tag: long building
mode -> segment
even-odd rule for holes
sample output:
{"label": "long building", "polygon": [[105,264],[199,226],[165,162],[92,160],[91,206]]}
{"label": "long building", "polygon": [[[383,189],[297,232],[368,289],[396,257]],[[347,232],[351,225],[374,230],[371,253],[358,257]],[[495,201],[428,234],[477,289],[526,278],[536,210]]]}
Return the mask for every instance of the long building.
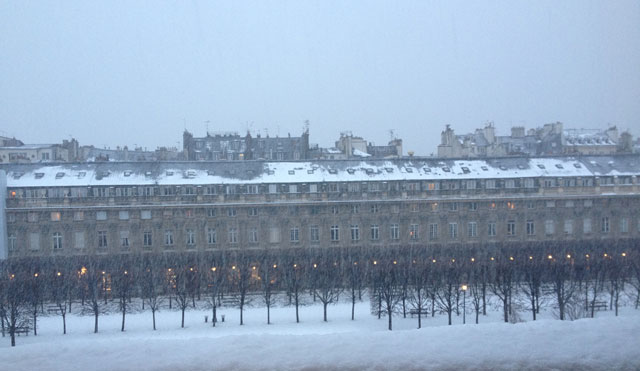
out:
{"label": "long building", "polygon": [[2,236],[1,258],[40,256],[202,251],[220,249],[290,248],[301,249],[318,247],[439,245],[456,244],[475,245],[508,242],[599,240],[608,243],[619,239],[640,237],[640,155],[608,156],[469,159],[412,158],[388,160],[302,161],[280,162],[256,161],[230,162],[138,162],[63,164],[13,164],[0,167],[0,197]]}

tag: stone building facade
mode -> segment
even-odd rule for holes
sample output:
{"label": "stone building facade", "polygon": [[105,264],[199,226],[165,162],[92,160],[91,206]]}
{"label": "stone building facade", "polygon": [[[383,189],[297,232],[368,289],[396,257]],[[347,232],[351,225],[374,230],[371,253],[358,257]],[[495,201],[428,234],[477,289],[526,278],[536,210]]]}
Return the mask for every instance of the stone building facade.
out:
{"label": "stone building facade", "polygon": [[4,165],[0,169],[4,193],[6,227],[0,257],[59,256],[90,254],[126,254],[152,252],[183,252],[228,249],[280,248],[305,249],[317,247],[437,245],[456,244],[475,246],[497,242],[612,240],[640,237],[640,155],[534,158],[497,158],[481,160],[412,159],[400,160],[285,162],[250,161],[236,162],[185,162]]}

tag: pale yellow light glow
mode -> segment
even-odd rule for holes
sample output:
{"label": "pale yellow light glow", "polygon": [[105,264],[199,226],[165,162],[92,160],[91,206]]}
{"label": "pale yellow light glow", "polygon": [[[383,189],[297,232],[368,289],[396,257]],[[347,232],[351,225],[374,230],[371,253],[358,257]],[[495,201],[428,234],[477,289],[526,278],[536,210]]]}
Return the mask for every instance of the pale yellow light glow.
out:
{"label": "pale yellow light glow", "polygon": [[463,284],[461,287],[461,288],[463,291],[467,291],[468,287],[466,284]]}

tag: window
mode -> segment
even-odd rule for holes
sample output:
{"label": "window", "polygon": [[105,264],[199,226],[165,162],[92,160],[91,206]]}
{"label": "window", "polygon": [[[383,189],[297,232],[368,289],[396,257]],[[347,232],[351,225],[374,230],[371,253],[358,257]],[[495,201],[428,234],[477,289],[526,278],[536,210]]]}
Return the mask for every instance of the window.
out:
{"label": "window", "polygon": [[126,248],[130,247],[129,246],[129,231],[120,231],[120,242],[121,247]]}
{"label": "window", "polygon": [[375,204],[372,204],[370,207],[370,212],[373,213],[378,213],[379,211],[379,205]]}
{"label": "window", "polygon": [[379,226],[376,224],[372,224],[370,230],[370,236],[371,240],[375,241],[379,239]]}
{"label": "window", "polygon": [[477,184],[475,180],[467,180],[466,183],[466,188],[470,190],[476,189],[476,186]]}
{"label": "window", "polygon": [[216,210],[217,209],[212,208],[208,208],[207,211],[207,216],[211,218],[211,217],[215,217],[217,213]]}
{"label": "window", "polygon": [[359,206],[360,205],[351,205],[351,213],[354,214],[358,214],[360,209]]}
{"label": "window", "polygon": [[469,222],[468,224],[467,233],[468,231],[467,235],[469,238],[473,238],[477,237],[477,223],[475,222]]}
{"label": "window", "polygon": [[486,185],[486,189],[494,189],[496,187],[496,183],[495,180],[486,180],[485,185]]}
{"label": "window", "polygon": [[38,222],[39,218],[37,213],[28,213],[27,218],[28,222]]}
{"label": "window", "polygon": [[214,228],[208,228],[207,231],[207,242],[209,245],[213,245],[216,244],[217,240],[216,229]]}
{"label": "window", "polygon": [[210,195],[215,195],[217,194],[217,190],[216,186],[210,185],[205,188],[205,194]]}
{"label": "window", "polygon": [[95,188],[95,193],[96,197],[106,197],[108,192],[107,193],[107,188],[98,187],[100,188]]}
{"label": "window", "polygon": [[412,240],[418,240],[419,238],[419,225],[417,224],[411,224],[409,228],[409,239]]}
{"label": "window", "polygon": [[225,194],[229,195],[233,195],[237,193],[237,189],[235,185],[227,185],[225,188]]}
{"label": "window", "polygon": [[15,235],[16,234],[10,234],[8,237],[8,250],[11,251],[16,251],[17,249],[17,239]]}
{"label": "window", "polygon": [[430,207],[432,212],[436,212],[438,209],[438,203],[436,202],[432,203],[431,202]]}
{"label": "window", "polygon": [[73,220],[76,221],[80,221],[84,220],[84,212],[82,211],[75,211],[73,214]]}
{"label": "window", "polygon": [[227,208],[227,215],[230,217],[235,217],[237,214],[237,210],[234,208]]}
{"label": "window", "polygon": [[252,207],[248,209],[248,215],[251,216],[258,216],[258,208],[256,207]]}
{"label": "window", "polygon": [[98,247],[101,248],[107,248],[108,244],[107,235],[107,231],[99,231],[97,232],[98,238]]}
{"label": "window", "polygon": [[477,202],[471,202],[469,205],[469,210],[472,211],[476,211],[478,209],[478,205]]}
{"label": "window", "polygon": [[258,243],[258,232],[257,228],[250,228],[249,231],[249,242],[252,243]]}
{"label": "window", "polygon": [[489,222],[487,228],[487,233],[489,237],[495,237],[496,235],[496,223],[494,222]]}
{"label": "window", "polygon": [[272,243],[279,243],[280,241],[280,229],[277,227],[271,227],[269,231],[269,242]]}
{"label": "window", "polygon": [[150,220],[152,217],[151,211],[149,210],[142,210],[141,213],[141,219],[146,220]]}
{"label": "window", "polygon": [[567,235],[572,235],[573,233],[573,220],[569,219],[568,219],[564,221],[564,234]]}
{"label": "window", "polygon": [[505,188],[510,189],[516,188],[516,185],[515,180],[511,179],[507,179],[506,181],[505,179]]}
{"label": "window", "polygon": [[298,243],[299,241],[299,228],[297,227],[292,227],[290,230],[290,241],[293,243]]}
{"label": "window", "polygon": [[535,235],[535,225],[533,220],[530,220],[526,221],[526,232],[528,236],[532,236]]}
{"label": "window", "polygon": [[609,217],[602,217],[601,222],[601,232],[607,234],[605,233],[609,233],[610,228],[609,221]]}
{"label": "window", "polygon": [[555,206],[555,201],[551,200],[552,201],[546,201],[546,207],[549,208],[554,208]]}
{"label": "window", "polygon": [[546,188],[550,188],[555,186],[555,181],[551,179],[545,179],[544,182],[544,187]]}
{"label": "window", "polygon": [[510,236],[515,236],[516,234],[516,222],[512,220],[509,220],[507,223],[507,235]]}
{"label": "window", "polygon": [[35,232],[29,234],[29,240],[30,250],[39,250],[40,246],[40,237],[39,233],[35,233]]}
{"label": "window", "polygon": [[62,249],[62,234],[59,232],[54,232],[52,235],[52,246],[54,250],[57,250]]}
{"label": "window", "polygon": [[196,243],[196,238],[195,231],[192,229],[186,229],[186,245],[190,246],[194,246]]}
{"label": "window", "polygon": [[297,186],[296,184],[293,184],[289,185],[289,193],[297,193]]}
{"label": "window", "polygon": [[360,240],[359,227],[358,225],[352,225],[350,226],[351,236],[351,240],[354,241],[358,241]]}
{"label": "window", "polygon": [[61,212],[57,211],[53,212],[52,211],[50,215],[51,221],[60,221],[61,219]]}
{"label": "window", "polygon": [[259,190],[258,185],[247,185],[246,188],[246,193],[249,194],[258,194],[259,192]]}
{"label": "window", "polygon": [[449,223],[449,237],[452,239],[456,239],[458,235],[458,227],[457,223]]}
{"label": "window", "polygon": [[553,220],[545,220],[545,234],[548,235],[553,235],[555,231],[555,227],[554,222]]}
{"label": "window", "polygon": [[490,202],[489,202],[488,206],[490,210],[496,210],[497,208],[497,203],[494,201]]}
{"label": "window", "polygon": [[628,218],[624,217],[620,219],[620,232],[623,233],[628,233],[629,231],[629,223]]}
{"label": "window", "polygon": [[320,239],[319,227],[317,226],[311,226],[310,229],[310,238],[311,242],[318,242]]}
{"label": "window", "polygon": [[84,249],[85,247],[85,233],[81,231],[76,231],[74,234],[74,244],[76,249]]}
{"label": "window", "polygon": [[535,184],[534,179],[528,178],[524,180],[524,184],[525,188],[534,188]]}
{"label": "window", "polygon": [[455,202],[451,202],[453,203],[449,203],[449,210],[452,211],[457,211],[458,209],[458,204]]}
{"label": "window", "polygon": [[172,230],[166,230],[165,233],[165,244],[166,246],[170,246],[173,245],[174,241],[173,240],[173,234]]}
{"label": "window", "polygon": [[516,207],[516,205],[514,201],[508,201],[507,204],[507,209],[512,210],[514,210]]}
{"label": "window", "polygon": [[590,218],[584,218],[583,221],[583,232],[584,234],[588,234],[592,232],[592,223]]}
{"label": "window", "polygon": [[335,205],[331,207],[331,213],[334,214],[338,214],[339,212],[339,207]]}
{"label": "window", "polygon": [[535,201],[527,201],[527,209],[535,209]]}
{"label": "window", "polygon": [[574,201],[572,200],[568,200],[566,201],[565,202],[565,207],[570,208],[574,207]]}
{"label": "window", "polygon": [[152,232],[150,231],[144,231],[143,234],[143,246],[146,247],[151,247],[152,245]]}
{"label": "window", "polygon": [[593,201],[591,200],[584,200],[584,206],[585,208],[592,207],[593,203]]}
{"label": "window", "polygon": [[228,229],[228,241],[230,244],[234,244],[238,243],[238,237],[237,232],[238,234],[237,228],[233,227],[232,227]]}
{"label": "window", "polygon": [[310,184],[309,187],[309,192],[312,193],[317,193],[317,184]]}
{"label": "window", "polygon": [[393,240],[398,240],[399,238],[399,225],[397,224],[391,224],[390,229],[390,239]]}
{"label": "window", "polygon": [[119,211],[119,220],[128,220],[129,218],[129,212],[127,211]]}
{"label": "window", "polygon": [[336,225],[332,225],[330,228],[330,235],[331,241],[339,241],[339,226]]}
{"label": "window", "polygon": [[438,237],[438,224],[436,223],[433,223],[429,224],[429,239],[432,240],[436,240]]}
{"label": "window", "polygon": [[277,192],[277,185],[275,184],[269,184],[268,188],[268,192],[271,194],[276,194]]}
{"label": "window", "polygon": [[107,212],[105,211],[98,211],[96,214],[96,220],[107,220]]}

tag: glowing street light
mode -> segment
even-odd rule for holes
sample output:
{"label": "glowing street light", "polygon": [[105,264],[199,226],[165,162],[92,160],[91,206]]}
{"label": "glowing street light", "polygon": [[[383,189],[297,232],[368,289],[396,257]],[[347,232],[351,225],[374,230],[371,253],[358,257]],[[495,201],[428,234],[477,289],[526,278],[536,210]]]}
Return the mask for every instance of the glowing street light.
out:
{"label": "glowing street light", "polygon": [[465,284],[464,283],[461,287],[461,288],[463,292],[463,324],[466,324],[466,292],[468,288],[469,287]]}

